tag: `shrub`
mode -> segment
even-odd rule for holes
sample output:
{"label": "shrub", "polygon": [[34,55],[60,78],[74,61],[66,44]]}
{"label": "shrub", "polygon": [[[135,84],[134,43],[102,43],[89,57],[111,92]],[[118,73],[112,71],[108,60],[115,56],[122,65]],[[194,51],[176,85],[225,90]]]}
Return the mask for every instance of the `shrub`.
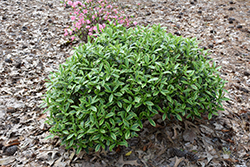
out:
{"label": "shrub", "polygon": [[[113,1],[107,0],[87,0],[83,3],[79,1],[63,0],[65,1],[60,1],[65,4],[64,5],[64,6],[68,5],[71,6],[74,11],[75,12],[71,13],[70,12],[71,18],[74,22],[70,28],[64,30],[64,36],[71,35],[71,40],[73,41],[77,36],[82,40],[86,42],[88,40],[87,36],[94,37],[97,35],[95,33],[103,32],[102,31],[106,26],[109,22],[113,22],[114,25],[119,24],[121,24],[127,27],[131,26],[131,22],[129,18],[126,16],[124,16],[124,12],[117,6],[115,6]],[[134,22],[133,24],[135,25],[138,23]]]}
{"label": "shrub", "polygon": [[74,55],[67,60],[65,64],[61,65],[58,71],[53,73],[49,77],[47,94],[45,101],[50,112],[49,122],[52,126],[50,130],[53,134],[61,137],[63,144],[67,145],[67,148],[73,147],[78,149],[78,153],[83,148],[93,147],[97,151],[101,148],[111,150],[118,145],[123,145],[128,146],[127,139],[138,136],[136,132],[143,128],[142,120],[147,119],[155,127],[155,122],[151,119],[156,113],[161,113],[163,120],[172,115],[181,121],[183,116],[190,117],[201,116],[201,113],[207,113],[209,118],[218,111],[222,109],[221,101],[226,100],[223,96],[223,86],[225,82],[219,76],[215,63],[211,66],[209,61],[204,58],[205,51],[199,49],[196,40],[175,36],[166,33],[165,29],[155,25],[151,28],[147,27],[141,27],[127,29],[120,25],[117,26],[111,25],[104,29],[103,33],[91,43],[89,42],[76,48]]}

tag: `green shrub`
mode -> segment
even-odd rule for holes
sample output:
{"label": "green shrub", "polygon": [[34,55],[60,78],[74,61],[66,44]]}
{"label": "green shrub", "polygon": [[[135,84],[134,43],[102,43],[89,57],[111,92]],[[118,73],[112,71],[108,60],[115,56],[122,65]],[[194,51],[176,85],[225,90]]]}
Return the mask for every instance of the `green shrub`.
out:
{"label": "green shrub", "polygon": [[61,137],[62,143],[70,147],[77,148],[78,152],[83,148],[93,148],[97,151],[101,148],[111,150],[118,145],[123,145],[128,146],[127,139],[138,136],[136,132],[143,128],[142,120],[147,119],[155,127],[155,123],[151,118],[159,112],[164,120],[172,115],[181,121],[183,116],[190,117],[201,116],[201,113],[208,113],[208,117],[211,118],[213,114],[217,114],[217,110],[222,110],[222,106],[221,101],[226,100],[223,96],[223,86],[225,82],[219,76],[215,63],[211,67],[208,60],[204,58],[205,51],[199,49],[195,39],[190,39],[167,34],[165,30],[159,26],[154,25],[152,28],[146,27],[140,27],[127,29],[121,26],[111,26],[107,27],[101,35],[91,43],[83,44],[75,49],[74,55],[67,60],[65,64],[61,65],[58,71],[51,74],[49,78],[47,94],[45,100],[50,112],[50,116],[48,121],[52,126],[50,130],[53,134]]}

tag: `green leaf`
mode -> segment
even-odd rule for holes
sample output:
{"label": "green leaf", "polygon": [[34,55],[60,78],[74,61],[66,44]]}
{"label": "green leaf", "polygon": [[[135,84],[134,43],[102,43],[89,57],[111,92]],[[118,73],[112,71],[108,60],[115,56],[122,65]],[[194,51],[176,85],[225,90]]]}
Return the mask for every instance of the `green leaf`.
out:
{"label": "green leaf", "polygon": [[72,134],[68,136],[66,140],[68,140],[72,138],[75,134]]}
{"label": "green leaf", "polygon": [[159,79],[160,78],[150,78],[152,79],[148,80],[149,83],[155,81]]}
{"label": "green leaf", "polygon": [[105,117],[106,119],[111,117],[116,114],[112,112],[110,113],[108,113]]}
{"label": "green leaf", "polygon": [[181,121],[182,121],[182,117],[178,114],[176,114],[177,119]]}
{"label": "green leaf", "polygon": [[121,141],[123,142],[119,142],[118,145],[124,146],[128,147],[128,142],[126,141]]}
{"label": "green leaf", "polygon": [[125,139],[129,139],[130,135],[130,131],[126,131],[125,135]]}
{"label": "green leaf", "polygon": [[100,132],[104,134],[105,133],[107,132],[103,129],[100,129]]}
{"label": "green leaf", "polygon": [[147,104],[149,106],[153,106],[155,104],[150,101],[146,101],[145,104]]}
{"label": "green leaf", "polygon": [[126,108],[126,112],[129,112],[131,110],[132,106],[132,104],[131,104]]}
{"label": "green leaf", "polygon": [[54,135],[50,135],[44,138],[46,140],[50,138],[54,138],[56,136]]}
{"label": "green leaf", "polygon": [[85,133],[93,133],[97,131],[97,129],[90,129]]}
{"label": "green leaf", "polygon": [[209,113],[208,115],[208,119],[209,121],[212,117],[212,113]]}
{"label": "green leaf", "polygon": [[99,122],[99,126],[101,126],[104,122],[104,118],[102,118]]}
{"label": "green leaf", "polygon": [[141,98],[139,97],[135,97],[135,100],[134,101],[138,103],[140,102]]}
{"label": "green leaf", "polygon": [[65,98],[60,98],[55,100],[58,102],[61,102],[65,100]]}
{"label": "green leaf", "polygon": [[118,106],[121,108],[122,108],[122,103],[119,101],[117,101]]}
{"label": "green leaf", "polygon": [[167,90],[161,90],[160,92],[165,96],[171,92]]}
{"label": "green leaf", "polygon": [[115,142],[117,139],[115,133],[111,133],[111,137]]}
{"label": "green leaf", "polygon": [[198,90],[198,89],[195,85],[191,85],[192,88],[196,90]]}
{"label": "green leaf", "polygon": [[171,97],[169,96],[167,96],[168,101],[172,104],[173,104],[173,101]]}
{"label": "green leaf", "polygon": [[109,97],[109,102],[112,102],[113,100],[113,95],[112,93]]}
{"label": "green leaf", "polygon": [[77,156],[81,151],[82,149],[81,145],[80,147],[78,147],[76,152]]}
{"label": "green leaf", "polygon": [[165,112],[162,117],[163,122],[166,118],[167,116],[167,115]]}
{"label": "green leaf", "polygon": [[95,151],[96,152],[98,152],[100,149],[101,145],[99,143],[97,146],[96,144]]}
{"label": "green leaf", "polygon": [[95,106],[91,106],[90,109],[96,112],[97,112],[97,108]]}
{"label": "green leaf", "polygon": [[148,118],[149,121],[151,125],[155,127],[156,125],[154,121],[150,118]]}

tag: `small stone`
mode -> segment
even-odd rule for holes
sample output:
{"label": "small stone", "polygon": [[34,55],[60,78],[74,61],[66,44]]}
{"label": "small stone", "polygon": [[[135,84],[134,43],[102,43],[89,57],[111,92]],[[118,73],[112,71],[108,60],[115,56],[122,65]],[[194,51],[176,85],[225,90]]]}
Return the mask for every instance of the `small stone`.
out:
{"label": "small stone", "polygon": [[176,16],[179,18],[182,18],[182,16],[180,15]]}
{"label": "small stone", "polygon": [[49,19],[48,22],[51,23],[53,22],[52,19]]}
{"label": "small stone", "polygon": [[152,13],[148,12],[144,15],[148,16],[151,15],[151,14]]}
{"label": "small stone", "polygon": [[227,10],[231,11],[229,10],[235,10],[233,9],[235,8],[231,7]]}
{"label": "small stone", "polygon": [[190,4],[194,4],[194,1],[191,1]]}
{"label": "small stone", "polygon": [[235,21],[235,18],[231,17],[230,18],[229,16],[228,21]]}
{"label": "small stone", "polygon": [[48,28],[44,28],[44,31],[48,31]]}
{"label": "small stone", "polygon": [[25,26],[23,26],[22,29],[24,31],[26,31],[28,28]]}
{"label": "small stone", "polygon": [[246,13],[250,13],[250,9],[249,11]]}
{"label": "small stone", "polygon": [[245,76],[250,76],[250,73],[246,71],[244,73]]}
{"label": "small stone", "polygon": [[19,62],[15,64],[15,67],[19,69],[20,69],[22,64],[23,63]]}
{"label": "small stone", "polygon": [[5,62],[10,63],[14,62],[10,59],[8,57],[6,60],[5,58]]}
{"label": "small stone", "polygon": [[4,16],[3,15],[2,20],[6,20],[7,18],[8,17]]}
{"label": "small stone", "polygon": [[235,4],[235,2],[231,1],[230,0],[229,4]]}
{"label": "small stone", "polygon": [[29,47],[25,45],[24,45],[23,44],[22,49],[25,49]]}
{"label": "small stone", "polygon": [[237,25],[236,28],[242,28],[242,25]]}
{"label": "small stone", "polygon": [[176,34],[174,35],[181,36],[180,32],[177,31],[173,33]]}
{"label": "small stone", "polygon": [[232,24],[233,24],[233,21],[230,20],[229,23]]}
{"label": "small stone", "polygon": [[212,30],[210,30],[210,33],[216,33],[216,31]]}
{"label": "small stone", "polygon": [[203,12],[200,10],[197,12],[200,14]]}
{"label": "small stone", "polygon": [[181,12],[180,11],[179,15],[183,15],[185,13]]}
{"label": "small stone", "polygon": [[213,44],[209,44],[208,46],[209,48],[213,48],[215,46]]}
{"label": "small stone", "polygon": [[3,153],[9,156],[15,155],[14,154],[17,150],[18,149],[16,145],[14,145],[12,146],[5,148],[7,147],[3,147]]}

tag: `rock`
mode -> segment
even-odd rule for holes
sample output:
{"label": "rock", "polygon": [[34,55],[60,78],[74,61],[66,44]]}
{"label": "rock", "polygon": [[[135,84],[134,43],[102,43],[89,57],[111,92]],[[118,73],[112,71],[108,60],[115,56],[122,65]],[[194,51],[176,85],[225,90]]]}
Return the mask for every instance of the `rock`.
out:
{"label": "rock", "polygon": [[16,109],[24,108],[25,106],[26,105],[22,102],[17,102],[11,106]]}
{"label": "rock", "polygon": [[51,23],[53,22],[52,19],[49,19],[48,22]]}
{"label": "rock", "polygon": [[242,28],[242,25],[237,25],[236,28]]}
{"label": "rock", "polygon": [[210,33],[216,33],[216,31],[214,30],[210,30]]}
{"label": "rock", "polygon": [[24,31],[26,31],[28,28],[25,26],[23,26],[22,29]]}
{"label": "rock", "polygon": [[250,73],[246,71],[244,73],[245,76],[250,76]]}
{"label": "rock", "polygon": [[200,10],[197,12],[200,14],[203,12]]}
{"label": "rock", "polygon": [[2,20],[6,20],[7,18],[8,17],[4,16],[3,15]]}
{"label": "rock", "polygon": [[213,44],[209,44],[208,46],[209,48],[213,48],[215,46]]}
{"label": "rock", "polygon": [[5,58],[5,62],[10,63],[14,62],[10,59],[8,57],[6,60]]}
{"label": "rock", "polygon": [[191,1],[190,4],[195,4],[194,1]]}
{"label": "rock", "polygon": [[235,4],[235,2],[231,1],[230,0],[229,4]]}
{"label": "rock", "polygon": [[3,153],[9,156],[15,155],[14,154],[18,149],[19,148],[15,145],[8,147],[3,147]]}
{"label": "rock", "polygon": [[176,34],[174,35],[181,36],[181,33],[177,31],[173,33]]}
{"label": "rock", "polygon": [[20,62],[19,62],[15,64],[16,69],[17,68],[21,68],[22,63]]}
{"label": "rock", "polygon": [[228,21],[235,21],[235,18],[231,17],[230,18],[229,16]]}
{"label": "rock", "polygon": [[148,12],[144,15],[148,16],[151,15],[151,14],[152,13]]}
{"label": "rock", "polygon": [[22,49],[25,49],[29,47],[25,45],[24,45],[23,44]]}
{"label": "rock", "polygon": [[229,10],[234,10],[236,8],[231,7],[227,10],[231,11]]}

